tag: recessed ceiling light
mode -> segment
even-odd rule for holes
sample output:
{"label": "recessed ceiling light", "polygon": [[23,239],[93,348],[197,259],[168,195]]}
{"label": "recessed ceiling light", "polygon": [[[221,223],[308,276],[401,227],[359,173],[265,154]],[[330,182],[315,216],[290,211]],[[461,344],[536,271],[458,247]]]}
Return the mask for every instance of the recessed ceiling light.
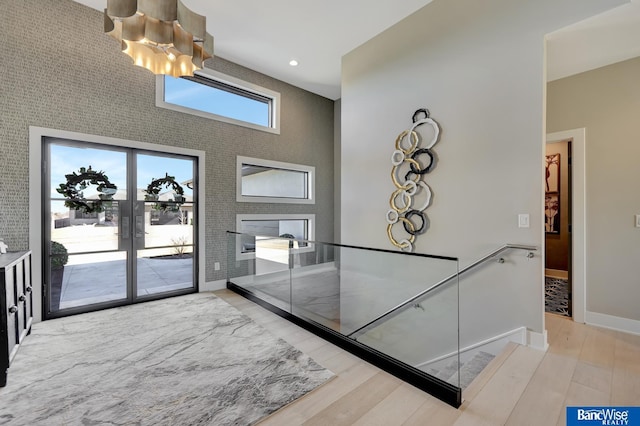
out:
{"label": "recessed ceiling light", "polygon": [[294,59],[292,59],[289,63],[290,66],[294,66],[294,67],[298,65],[298,61]]}

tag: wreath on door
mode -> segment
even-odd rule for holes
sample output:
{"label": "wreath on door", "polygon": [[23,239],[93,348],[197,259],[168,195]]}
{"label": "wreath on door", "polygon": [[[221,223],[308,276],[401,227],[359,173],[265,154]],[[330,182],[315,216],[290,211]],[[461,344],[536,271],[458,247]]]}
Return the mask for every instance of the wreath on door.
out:
{"label": "wreath on door", "polygon": [[[171,176],[165,173],[165,177],[156,179],[152,178],[152,180],[145,190],[145,201],[156,201],[153,206],[154,209],[164,211],[168,210],[175,211],[179,210],[180,206],[185,203],[184,191],[183,187],[176,181],[174,176]],[[163,187],[167,189],[172,189],[174,192],[173,200],[165,201],[158,201],[160,192]]]}
{"label": "wreath on door", "polygon": [[[106,206],[110,206],[113,196],[117,190],[117,186],[110,182],[104,171],[94,171],[90,165],[88,168],[82,167],[78,170],[78,173],[74,172],[65,175],[66,182],[60,184],[56,191],[65,197],[65,201],[64,205],[68,208],[86,213],[96,213],[103,212]],[[96,189],[98,193],[98,200],[87,200],[84,195],[84,191],[91,185],[97,185]]]}

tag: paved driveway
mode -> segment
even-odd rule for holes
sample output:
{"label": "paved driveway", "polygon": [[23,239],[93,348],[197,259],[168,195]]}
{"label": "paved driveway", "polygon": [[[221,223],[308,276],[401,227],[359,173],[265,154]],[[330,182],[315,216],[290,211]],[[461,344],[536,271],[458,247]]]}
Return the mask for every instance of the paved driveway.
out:
{"label": "paved driveway", "polygon": [[[65,266],[60,305],[61,309],[101,302],[126,298],[126,260],[112,260],[110,261]],[[138,258],[137,271],[137,283],[139,296],[192,287],[193,283],[193,258],[162,259],[144,258]]]}

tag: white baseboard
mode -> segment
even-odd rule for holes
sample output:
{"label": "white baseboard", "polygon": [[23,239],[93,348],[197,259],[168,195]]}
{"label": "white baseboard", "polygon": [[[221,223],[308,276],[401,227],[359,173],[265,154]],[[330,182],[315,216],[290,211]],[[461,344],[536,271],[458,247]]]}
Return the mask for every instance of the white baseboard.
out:
{"label": "white baseboard", "polygon": [[221,290],[226,288],[226,283],[227,283],[226,279],[222,279],[224,280],[221,280],[206,282],[202,285],[199,288],[199,292],[207,292],[212,291]]}
{"label": "white baseboard", "polygon": [[626,318],[619,317],[593,312],[587,311],[585,315],[585,323],[591,325],[615,330],[633,334],[640,335],[640,321]]}
{"label": "white baseboard", "polygon": [[[504,339],[513,342],[524,345],[526,342],[526,327],[521,327],[516,329],[500,334],[460,349],[460,354],[463,354],[467,352],[472,351],[481,347],[488,346],[495,342],[497,342]],[[457,352],[452,352],[418,364],[416,367],[420,368],[457,355]]]}
{"label": "white baseboard", "polygon": [[527,346],[534,348],[539,350],[546,351],[549,347],[547,339],[547,330],[545,330],[541,333],[531,331],[527,329]]}

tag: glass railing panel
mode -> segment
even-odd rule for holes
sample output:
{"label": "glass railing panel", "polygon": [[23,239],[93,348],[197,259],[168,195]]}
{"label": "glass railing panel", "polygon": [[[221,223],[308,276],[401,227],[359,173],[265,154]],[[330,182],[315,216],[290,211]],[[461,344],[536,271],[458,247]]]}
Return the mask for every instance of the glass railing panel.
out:
{"label": "glass railing panel", "polygon": [[304,241],[292,241],[291,255],[292,261],[291,280],[292,296],[292,313],[302,318],[311,320],[337,331],[341,331],[340,320],[341,316],[340,305],[340,271],[337,259],[339,248],[329,244]]}
{"label": "glass railing panel", "polygon": [[238,264],[238,258],[251,262],[242,268],[242,274],[230,275],[234,283],[245,287],[251,291],[259,291],[288,304],[302,317],[318,322],[345,335],[350,335],[421,292],[456,275],[458,270],[457,260],[446,257],[415,255],[381,250],[374,250],[326,243],[239,234],[231,234],[230,251],[235,254],[234,264]]}
{"label": "glass railing panel", "polygon": [[458,280],[456,276],[445,284],[412,303],[410,307],[393,314],[364,330],[355,337],[357,341],[460,388],[459,330],[459,302]]}
{"label": "glass railing panel", "polygon": [[370,322],[375,320],[412,297],[449,276],[455,276],[457,269],[457,262],[447,258],[427,257],[404,254],[397,252],[379,251],[348,247],[339,247],[340,305],[340,332],[348,336]]}
{"label": "glass railing panel", "polygon": [[289,312],[291,311],[291,280],[289,246],[291,241],[282,238],[253,236],[248,234],[228,233],[228,257],[227,280],[240,286],[278,307]]}
{"label": "glass railing panel", "polygon": [[[372,354],[382,353],[410,370],[414,369],[436,377],[459,388],[458,262],[456,258],[406,253],[326,243],[269,237],[253,237],[245,234],[229,233],[229,282],[264,301],[289,313],[308,324],[319,325],[329,329],[348,345],[369,350]],[[436,380],[436,386],[443,386]]]}
{"label": "glass railing panel", "polygon": [[394,252],[373,250],[314,242],[300,241],[292,241],[293,247],[291,251],[292,281],[291,285],[293,308],[296,314],[331,328],[345,335],[349,335],[430,286],[456,274],[457,270],[457,262],[447,258],[412,256]]}
{"label": "glass railing panel", "polygon": [[527,259],[534,256],[535,247],[507,244],[459,270],[457,258],[410,253],[273,237],[259,237],[229,232],[228,284],[230,288],[404,380],[456,407],[461,404],[462,390],[493,357],[493,353],[478,349],[475,341],[467,342],[465,352],[460,354],[459,276],[496,257],[506,250],[528,250]]}

